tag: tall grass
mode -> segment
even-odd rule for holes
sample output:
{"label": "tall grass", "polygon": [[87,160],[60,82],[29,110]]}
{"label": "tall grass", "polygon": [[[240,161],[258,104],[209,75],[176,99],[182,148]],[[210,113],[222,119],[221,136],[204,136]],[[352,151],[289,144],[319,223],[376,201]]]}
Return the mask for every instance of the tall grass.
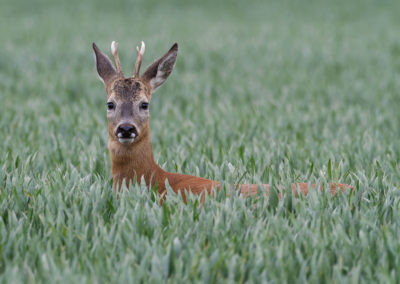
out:
{"label": "tall grass", "polygon": [[[1,2],[0,17],[0,134],[0,282],[187,282],[398,282],[400,278],[400,163],[400,76],[399,3],[395,1],[255,1],[250,3],[237,1],[176,1],[159,3],[155,1],[69,1],[64,3],[44,0],[26,1]],[[96,74],[91,47],[92,40],[107,52],[112,40],[119,40],[121,61],[126,75],[133,71],[134,48],[142,39],[147,43],[144,66],[162,54],[177,40],[180,47],[177,65],[167,82],[154,94],[151,105],[151,133],[156,161],[166,169],[222,181],[228,189],[234,182],[281,184],[287,189],[281,201],[274,196],[243,199],[237,195],[227,197],[221,192],[201,206],[193,195],[185,205],[179,195],[169,194],[163,207],[159,206],[158,197],[141,185],[124,190],[118,200],[113,193],[107,144],[104,89]],[[326,185],[333,181],[355,185],[355,190],[334,196],[316,191],[296,199],[290,193],[290,183],[297,181]]]}

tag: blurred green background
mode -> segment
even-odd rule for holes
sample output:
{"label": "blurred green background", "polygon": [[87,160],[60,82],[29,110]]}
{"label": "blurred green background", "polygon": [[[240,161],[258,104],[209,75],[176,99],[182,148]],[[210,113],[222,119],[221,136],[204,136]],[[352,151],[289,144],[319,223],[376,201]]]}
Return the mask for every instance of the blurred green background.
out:
{"label": "blurred green background", "polygon": [[[400,1],[114,1],[1,1],[0,18],[0,217],[0,281],[106,282],[111,281],[224,281],[317,282],[398,281],[400,261],[399,233],[400,133]],[[356,187],[355,192],[332,197],[317,192],[299,199],[285,198],[279,202],[273,199],[243,200],[237,196],[211,200],[200,210],[194,198],[185,205],[172,194],[162,208],[143,187],[136,186],[117,200],[112,192],[110,164],[108,155],[104,87],[97,77],[91,43],[95,41],[102,51],[110,55],[110,42],[117,40],[124,75],[132,74],[136,55],[135,47],[143,40],[147,44],[142,70],[177,41],[179,45],[177,65],[166,83],[154,94],[151,105],[151,131],[155,160],[167,170],[196,175],[232,184],[236,182],[281,184],[287,186],[292,182],[349,183]]]}

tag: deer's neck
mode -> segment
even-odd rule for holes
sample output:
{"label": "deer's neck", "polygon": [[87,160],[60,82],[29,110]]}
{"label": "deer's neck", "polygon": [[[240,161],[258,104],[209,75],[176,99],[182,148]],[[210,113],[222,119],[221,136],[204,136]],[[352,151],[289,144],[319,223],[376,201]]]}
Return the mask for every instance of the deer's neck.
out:
{"label": "deer's neck", "polygon": [[183,174],[166,172],[157,165],[154,160],[152,150],[152,146],[148,129],[141,134],[141,139],[130,145],[125,145],[121,144],[116,140],[109,138],[109,149],[111,157],[112,165],[113,186],[115,191],[119,191],[123,183],[129,184],[132,183],[140,183],[143,177],[149,189],[156,185],[160,194],[164,193],[166,189],[166,179],[175,192],[186,189],[196,194],[200,194],[206,190],[210,191],[214,187],[218,187],[218,183],[211,180]]}
{"label": "deer's neck", "polygon": [[155,163],[152,150],[152,145],[149,132],[143,134],[139,141],[130,145],[126,145],[120,144],[117,140],[109,138],[109,148],[112,165],[112,173],[114,185],[114,190],[119,190],[124,181],[128,184],[132,182],[135,183],[140,183],[142,178],[144,178],[146,185],[151,187],[156,184],[163,185],[166,173]]}

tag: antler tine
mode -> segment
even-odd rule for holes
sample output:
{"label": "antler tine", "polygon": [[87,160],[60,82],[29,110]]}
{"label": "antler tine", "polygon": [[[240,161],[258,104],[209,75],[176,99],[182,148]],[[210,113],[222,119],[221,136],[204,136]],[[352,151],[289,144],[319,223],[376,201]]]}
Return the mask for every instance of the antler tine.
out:
{"label": "antler tine", "polygon": [[111,45],[111,49],[114,59],[117,70],[118,75],[124,77],[121,66],[118,54],[118,43],[114,41],[112,41]]}
{"label": "antler tine", "polygon": [[138,77],[139,76],[139,72],[145,50],[145,45],[143,41],[142,40],[140,51],[138,46],[137,48],[136,46],[137,53],[137,57],[134,70],[134,77]]}

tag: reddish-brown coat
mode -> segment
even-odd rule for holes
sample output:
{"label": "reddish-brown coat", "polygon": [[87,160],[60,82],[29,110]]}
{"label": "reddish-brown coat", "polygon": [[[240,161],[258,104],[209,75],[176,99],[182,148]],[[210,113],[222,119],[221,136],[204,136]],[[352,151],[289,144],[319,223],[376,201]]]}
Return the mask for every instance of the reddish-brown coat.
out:
{"label": "reddish-brown coat", "polygon": [[[149,131],[146,131],[146,137],[142,137],[141,143],[135,143],[135,146],[127,146],[119,144],[118,142],[110,144],[110,152],[112,163],[112,173],[114,181],[114,189],[118,191],[119,187],[125,178],[125,182],[138,182],[136,177],[143,177],[148,187],[152,187],[157,184],[159,194],[166,193],[166,180],[168,180],[168,184],[176,193],[180,192],[185,200],[185,190],[194,194],[198,195],[206,193],[210,194],[213,188],[217,189],[221,188],[219,182],[214,181],[207,179],[194,176],[167,172],[157,165],[153,159],[152,146]],[[257,184],[243,184],[235,187],[242,192],[243,197],[254,196],[258,190]],[[309,185],[308,183],[292,183],[292,190],[295,196],[300,192],[307,196],[309,188],[316,188],[316,184]],[[342,193],[345,188],[354,188],[346,184],[337,184],[331,183],[330,190],[331,195],[335,195],[339,189]],[[262,190],[269,195],[270,193],[270,186],[264,183]],[[322,185],[319,190],[323,190]],[[281,197],[280,192],[277,196]]]}

